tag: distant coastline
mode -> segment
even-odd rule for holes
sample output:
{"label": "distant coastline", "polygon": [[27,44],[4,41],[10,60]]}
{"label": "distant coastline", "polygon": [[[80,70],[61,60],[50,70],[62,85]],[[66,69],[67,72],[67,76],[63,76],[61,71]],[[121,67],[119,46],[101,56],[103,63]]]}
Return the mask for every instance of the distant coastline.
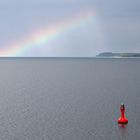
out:
{"label": "distant coastline", "polygon": [[98,53],[100,54],[96,55],[96,58],[140,58],[140,53],[118,53],[108,52],[104,52],[102,53]]}

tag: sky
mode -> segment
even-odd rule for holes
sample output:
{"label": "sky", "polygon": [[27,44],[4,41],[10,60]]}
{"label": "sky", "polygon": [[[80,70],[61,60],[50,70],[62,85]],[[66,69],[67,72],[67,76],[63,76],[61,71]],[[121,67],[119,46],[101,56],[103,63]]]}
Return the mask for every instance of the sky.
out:
{"label": "sky", "polygon": [[140,52],[140,0],[0,0],[0,56],[3,57],[70,57],[92,57],[102,52]]}

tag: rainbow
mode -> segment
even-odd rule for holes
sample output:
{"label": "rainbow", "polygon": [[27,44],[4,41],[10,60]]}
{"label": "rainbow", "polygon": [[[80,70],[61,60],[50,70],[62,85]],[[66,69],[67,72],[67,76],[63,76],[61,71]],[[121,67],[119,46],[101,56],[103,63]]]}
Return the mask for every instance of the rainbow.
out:
{"label": "rainbow", "polygon": [[67,31],[74,28],[75,30],[77,27],[85,25],[87,23],[92,21],[96,15],[95,12],[91,11],[93,12],[89,11],[91,12],[86,12],[83,14],[79,14],[70,19],[64,21],[59,23],[56,25],[48,26],[50,27],[43,29],[41,32],[40,30],[33,33],[29,36],[23,39],[20,40],[22,41],[18,41],[18,42],[11,45],[9,45],[0,49],[0,57],[19,57],[26,56],[26,52],[30,51],[36,47],[41,47],[45,45],[46,46],[47,46],[46,44],[56,39],[60,36],[61,36],[63,32],[69,32]]}

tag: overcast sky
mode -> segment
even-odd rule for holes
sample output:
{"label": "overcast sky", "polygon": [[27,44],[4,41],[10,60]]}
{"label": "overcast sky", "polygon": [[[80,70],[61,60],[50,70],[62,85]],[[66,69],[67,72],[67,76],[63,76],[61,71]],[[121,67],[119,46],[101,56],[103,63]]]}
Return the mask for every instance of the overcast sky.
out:
{"label": "overcast sky", "polygon": [[82,26],[69,30],[55,39],[45,44],[40,47],[35,46],[28,50],[28,49],[20,54],[22,56],[61,56],[61,57],[65,56],[69,57],[70,56],[90,57],[95,55],[101,52],[107,51],[118,52],[140,52],[140,0],[0,0],[0,48],[10,48],[10,43],[17,42],[23,38],[27,37],[40,30],[56,25],[64,21],[72,18],[76,14],[81,13],[85,13],[89,11],[95,11],[96,15],[94,20],[87,23]]}

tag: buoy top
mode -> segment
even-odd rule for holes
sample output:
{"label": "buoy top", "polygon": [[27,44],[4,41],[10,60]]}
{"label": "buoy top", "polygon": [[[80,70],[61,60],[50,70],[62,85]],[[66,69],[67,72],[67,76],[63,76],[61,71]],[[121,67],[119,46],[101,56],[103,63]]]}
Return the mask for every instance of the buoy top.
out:
{"label": "buoy top", "polygon": [[125,107],[123,103],[122,102],[120,109],[121,111],[125,111]]}
{"label": "buoy top", "polygon": [[120,103],[122,104],[120,105],[124,107],[124,103]]}

